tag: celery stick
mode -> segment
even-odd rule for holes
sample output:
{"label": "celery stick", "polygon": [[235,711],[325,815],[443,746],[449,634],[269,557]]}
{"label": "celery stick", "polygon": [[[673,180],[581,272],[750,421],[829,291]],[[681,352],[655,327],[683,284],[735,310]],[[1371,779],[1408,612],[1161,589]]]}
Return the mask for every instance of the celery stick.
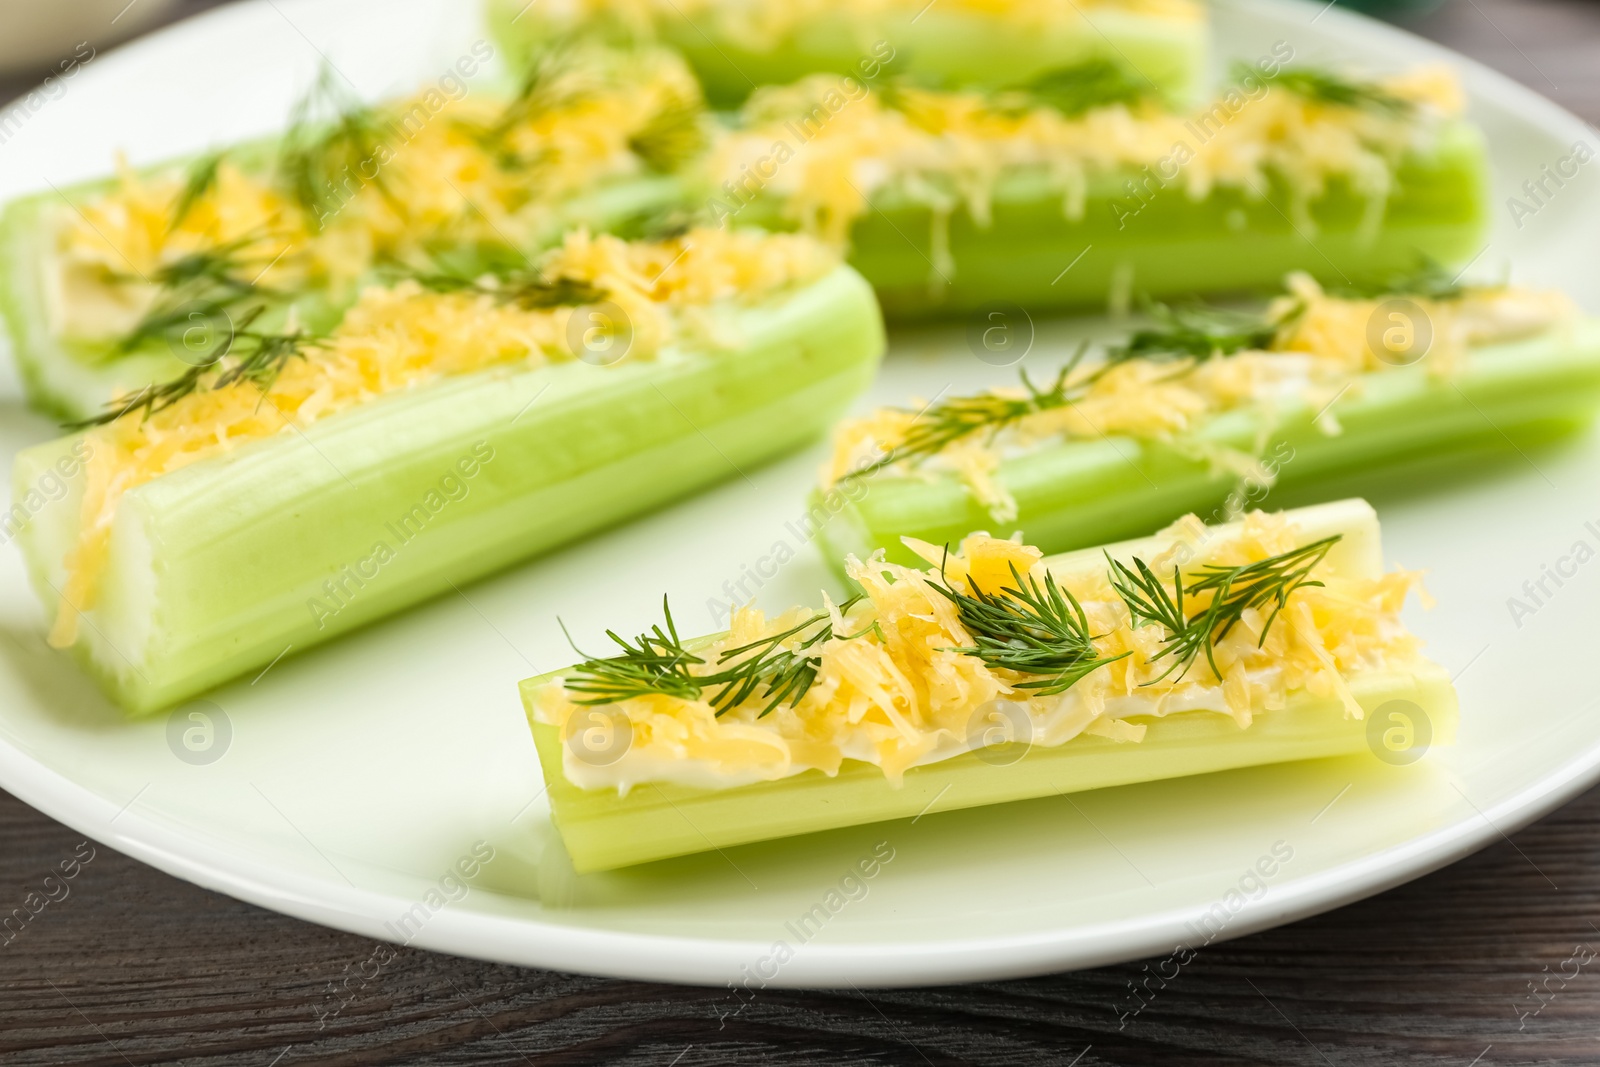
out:
{"label": "celery stick", "polygon": [[[1344,679],[1366,715],[1348,718],[1339,699],[1296,692],[1283,710],[1259,713],[1246,729],[1224,714],[1192,712],[1129,719],[1149,727],[1142,741],[1129,743],[1083,734],[1060,746],[995,746],[908,770],[902,786],[891,785],[878,767],[848,760],[834,778],[813,770],[788,778],[719,790],[647,782],[623,796],[611,789],[581,789],[562,772],[566,744],[556,726],[534,721],[534,694],[563,671],[523,681],[521,688],[548,788],[553,818],[577,872],[586,873],[758,841],[944,811],[1272,763],[1357,754],[1370,746],[1371,715],[1391,701],[1408,701],[1426,717],[1434,744],[1452,743],[1458,714],[1455,694],[1446,671],[1420,659],[1402,669],[1371,670]],[[1328,560],[1351,573],[1376,574],[1382,567],[1376,515],[1363,501],[1343,501],[1290,513],[1306,542],[1334,533],[1343,534]],[[1102,551],[1124,562],[1136,556],[1149,558],[1173,541],[1157,536],[1054,557],[1044,562],[1057,576],[1104,566]]]}
{"label": "celery stick", "polygon": [[[1385,468],[1427,456],[1447,456],[1470,449],[1509,448],[1508,438],[1546,438],[1587,426],[1600,406],[1600,320],[1583,319],[1540,336],[1470,350],[1458,371],[1445,378],[1430,373],[1425,362],[1364,375],[1327,409],[1342,429],[1331,435],[1315,424],[1321,405],[1282,404],[1270,415],[1258,409],[1238,409],[1215,418],[1196,435],[1199,441],[1279,458],[1276,489],[1300,489],[1340,475],[1378,476]],[[826,559],[837,568],[848,553],[864,557],[880,547],[891,561],[914,564],[917,558],[899,540],[906,535],[936,544],[955,543],[973,530],[986,529],[1003,537],[1022,530],[1028,542],[1048,552],[1059,552],[1130,535],[1193,512],[1204,515],[1222,507],[1240,481],[1171,443],[1120,437],[1052,443],[1001,462],[995,480],[1013,494],[1019,507],[1015,522],[999,524],[954,476],[909,477],[882,470],[871,475],[853,501],[836,492],[814,498],[813,514],[825,518],[819,541]]]}
{"label": "celery stick", "polygon": [[[64,338],[50,275],[56,227],[79,205],[111,190],[114,182],[101,180],[13,200],[0,215],[0,310],[29,402],[35,409],[69,423],[95,415],[112,396],[179,376],[189,367],[160,339],[142,345],[129,352],[120,352],[118,338]],[[532,243],[535,248],[558,241],[566,230],[583,225],[596,232],[628,232],[635,222],[655,216],[682,196],[678,180],[660,175],[600,185],[563,205]],[[270,305],[256,325],[273,330],[288,320],[291,307],[299,325],[317,334],[336,323],[362,287],[359,282],[335,291],[311,286],[291,299]],[[244,166],[268,166],[271,145],[255,143],[228,157]],[[150,167],[148,173],[171,172],[180,162]]]}
{"label": "celery stick", "polygon": [[[1338,700],[1304,697],[1282,711],[1264,713],[1245,731],[1221,715],[1198,712],[1135,720],[1150,726],[1144,740],[1133,745],[1085,735],[1059,747],[1030,746],[1011,766],[1000,766],[992,754],[972,753],[908,771],[902,788],[893,788],[875,766],[851,762],[832,779],[815,770],[792,778],[722,791],[690,789],[675,785],[645,784],[621,798],[611,791],[583,791],[559,775],[562,747],[558,727],[535,723],[533,728],[554,819],[577,873],[587,873],[720,848],[874,822],[917,817],[927,809],[940,812],[1251,766],[1356,754],[1367,749],[1367,721],[1346,718]],[[1414,674],[1362,676],[1349,681],[1354,695],[1368,715],[1391,700],[1407,700],[1423,710],[1442,744],[1441,728],[1455,720],[1455,700],[1446,672],[1431,666]]]}
{"label": "celery stick", "polygon": [[[132,713],[156,710],[272,661],[291,645],[296,652],[520,560],[675,500],[811,439],[870,381],[883,346],[882,324],[870,290],[855,272],[843,267],[781,299],[728,313],[726,325],[741,342],[732,352],[668,348],[655,360],[629,360],[604,368],[578,362],[464,375],[384,397],[311,424],[304,431],[256,441],[140,485],[119,502],[99,605],[90,612],[76,648],[110,696]],[[80,478],[71,496],[38,514],[19,537],[36,590],[52,606],[64,577],[63,555],[79,536]],[[14,471],[19,494],[80,439],[72,436],[24,451]]]}
{"label": "celery stick", "polygon": [[[1487,226],[1488,167],[1481,133],[1463,122],[1446,127],[1430,154],[1411,154],[1396,168],[1392,193],[1376,231],[1362,228],[1368,202],[1339,179],[1309,206],[1314,228],[1293,224],[1290,191],[1277,179],[1261,198],[1235,188],[1219,187],[1197,202],[1179,188],[1160,188],[1137,172],[1093,182],[1080,220],[1065,216],[1060,187],[1036,169],[1006,172],[995,182],[990,221],[979,224],[963,206],[943,220],[890,185],[850,232],[850,261],[873,285],[890,320],[963,315],[997,303],[1020,306],[1030,313],[1095,306],[1136,295],[1154,298],[1275,288],[1289,270],[1305,270],[1329,286],[1403,273],[1424,257],[1443,263],[1462,263],[1481,249]],[[761,196],[739,212],[738,222],[776,229],[794,226],[775,197]],[[948,241],[948,263],[940,267],[939,242]],[[1129,193],[1128,182],[1140,183],[1140,195]]]}
{"label": "celery stick", "polygon": [[[858,78],[900,73],[952,87],[1004,88],[1026,82],[1047,71],[1104,59],[1124,68],[1137,83],[1153,85],[1171,104],[1196,101],[1205,77],[1210,34],[1203,8],[1196,6],[1191,17],[1168,18],[1106,6],[1069,7],[1071,13],[1042,23],[1021,21],[967,7],[902,3],[895,10],[869,15],[842,6],[832,11],[813,11],[791,31],[758,41],[730,29],[723,15],[740,5],[720,2],[709,11],[662,2],[654,5],[648,36],[681,52],[700,78],[709,101],[720,107],[737,106],[756,86],[787,83],[820,71]],[[580,32],[629,37],[629,27],[600,14],[574,20],[570,9],[554,14],[542,5],[531,9],[521,0],[489,0],[487,12],[492,32],[514,61],[524,65],[553,43]]]}

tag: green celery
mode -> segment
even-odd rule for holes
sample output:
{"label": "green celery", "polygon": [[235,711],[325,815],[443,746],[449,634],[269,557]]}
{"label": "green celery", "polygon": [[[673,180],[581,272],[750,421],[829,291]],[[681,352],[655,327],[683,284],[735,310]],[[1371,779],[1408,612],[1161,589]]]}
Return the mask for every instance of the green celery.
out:
{"label": "green celery", "polygon": [[[599,367],[580,362],[480,372],[393,394],[313,423],[301,433],[277,435],[204,460],[133,489],[119,502],[108,568],[76,649],[108,694],[132,713],[159,709],[270,662],[292,644],[296,652],[516,562],[677,499],[814,438],[871,380],[883,347],[882,321],[870,290],[856,273],[844,268],[768,303],[727,311],[725,325],[741,342],[733,351],[669,348],[656,358]],[[64,578],[63,556],[79,537],[80,477],[67,497],[36,514],[19,537],[36,590],[52,608]],[[14,470],[18,500],[83,438],[75,435],[23,451]],[[450,476],[467,491],[415,526],[396,527]],[[394,557],[380,567],[369,563],[381,541]]]}
{"label": "green celery", "polygon": [[[1274,288],[1290,270],[1305,270],[1329,286],[1414,270],[1420,256],[1445,264],[1463,262],[1480,250],[1487,225],[1488,170],[1482,135],[1467,123],[1454,123],[1443,129],[1430,153],[1409,155],[1398,165],[1380,227],[1370,232],[1363,224],[1369,202],[1342,180],[1330,181],[1327,191],[1308,206],[1312,229],[1292,221],[1291,191],[1277,178],[1261,197],[1222,185],[1197,202],[1178,186],[1161,186],[1138,171],[1092,181],[1081,219],[1067,218],[1059,185],[1037,169],[1005,172],[995,183],[990,220],[980,225],[963,206],[945,219],[892,185],[873,197],[870,211],[851,229],[849,261],[873,284],[888,317],[895,320],[964,315],[1003,303],[1037,313],[1124,303],[1133,295],[1156,298]],[[776,197],[762,194],[737,213],[736,222],[777,229],[794,226]],[[948,261],[937,250],[946,241]]]}
{"label": "green celery", "polygon": [[[534,694],[563,671],[526,680],[520,685],[547,785],[553,819],[577,873],[588,873],[747,843],[945,811],[1273,763],[1357,754],[1369,747],[1370,715],[1390,701],[1409,701],[1427,717],[1434,745],[1453,742],[1458,711],[1448,672],[1428,661],[1419,661],[1409,669],[1372,671],[1345,679],[1367,718],[1347,718],[1339,699],[1298,693],[1283,710],[1259,713],[1247,729],[1219,713],[1191,712],[1129,720],[1149,727],[1142,742],[1123,743],[1085,734],[1057,747],[1016,745],[1017,752],[986,750],[911,769],[897,788],[874,766],[849,760],[834,778],[813,770],[793,777],[720,790],[647,782],[622,795],[611,789],[584,790],[569,782],[562,771],[564,744],[557,726],[534,721]],[[1335,532],[1345,535],[1330,557],[1354,572],[1373,573],[1382,568],[1376,516],[1363,501],[1344,501],[1291,513],[1307,543]],[[1104,565],[1101,548],[1047,559],[1044,563],[1057,575]],[[1104,547],[1118,560],[1152,556],[1171,542],[1158,536]]]}
{"label": "green celery", "polygon": [[[1600,320],[1582,319],[1537,336],[1470,350],[1450,376],[1432,374],[1427,361],[1364,375],[1326,409],[1342,429],[1330,435],[1317,426],[1320,405],[1279,403],[1272,412],[1245,407],[1217,416],[1192,436],[1196,442],[1278,458],[1274,491],[1308,488],[1338,476],[1376,477],[1387,468],[1429,457],[1507,448],[1511,439],[1544,439],[1588,426],[1600,405]],[[819,540],[825,557],[837,568],[849,553],[862,558],[881,548],[893,562],[914,563],[918,558],[900,542],[907,535],[935,544],[956,543],[973,530],[987,529],[1003,537],[1022,530],[1028,542],[1050,553],[1079,548],[1165,524],[1185,514],[1217,511],[1240,486],[1239,476],[1216,469],[1183,443],[1108,437],[1047,443],[1001,462],[994,480],[1016,498],[1016,521],[999,524],[958,479],[948,475],[904,475],[887,468],[864,476],[865,483],[847,496],[837,490],[814,496],[812,514],[823,519]]]}
{"label": "green celery", "polygon": [[[1171,103],[1179,105],[1197,100],[1206,74],[1210,32],[1201,7],[1193,19],[1173,19],[1104,7],[1054,25],[1028,25],[965,9],[907,3],[890,12],[868,15],[847,9],[814,13],[791,33],[758,44],[730,30],[717,15],[739,6],[725,1],[690,15],[676,4],[657,3],[648,37],[679,51],[696,71],[710,102],[719,107],[737,106],[758,85],[784,84],[817,72],[862,78],[898,74],[949,87],[1005,88],[1027,82],[1050,71],[1109,60],[1141,85],[1150,85]],[[487,0],[487,14],[492,33],[514,62],[526,63],[551,45],[589,32],[614,38],[635,38],[638,29],[619,19],[594,14],[582,20],[519,0]]]}

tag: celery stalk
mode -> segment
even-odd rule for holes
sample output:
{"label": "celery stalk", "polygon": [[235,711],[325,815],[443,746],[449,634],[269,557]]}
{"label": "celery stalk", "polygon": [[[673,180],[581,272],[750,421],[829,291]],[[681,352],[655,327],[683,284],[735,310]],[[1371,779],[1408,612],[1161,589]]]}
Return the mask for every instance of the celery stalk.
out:
{"label": "celery stalk", "polygon": [[[902,320],[966,314],[997,303],[1020,306],[1030,313],[1123,302],[1131,296],[1162,297],[1272,288],[1291,270],[1305,270],[1330,286],[1406,273],[1423,257],[1443,263],[1461,263],[1480,250],[1487,226],[1488,173],[1482,136],[1468,124],[1447,126],[1431,153],[1410,155],[1396,168],[1393,189],[1376,230],[1363,227],[1369,202],[1339,179],[1308,207],[1313,226],[1295,223],[1289,188],[1276,179],[1261,195],[1219,186],[1201,201],[1136,172],[1092,182],[1081,219],[1066,217],[1060,188],[1038,170],[1011,171],[996,180],[989,221],[981,224],[962,206],[945,219],[891,186],[878,195],[851,233],[850,262],[874,285],[888,318]],[[795,225],[773,197],[762,195],[738,212],[737,222],[778,230]]]}
{"label": "celery stalk", "polygon": [[[720,790],[651,783],[638,786],[624,796],[611,789],[584,790],[567,781],[562,769],[565,745],[558,727],[533,721],[534,693],[561,672],[523,681],[521,689],[544,773],[554,821],[578,874],[753,842],[944,811],[1272,763],[1356,754],[1367,748],[1371,714],[1391,701],[1408,701],[1426,716],[1436,745],[1453,742],[1458,703],[1447,672],[1430,662],[1420,661],[1406,669],[1374,670],[1345,679],[1366,717],[1348,718],[1339,699],[1295,693],[1283,710],[1261,713],[1243,730],[1228,716],[1200,711],[1132,719],[1149,727],[1141,743],[1123,743],[1083,734],[1062,745],[993,747],[909,770],[902,786],[891,785],[878,768],[849,760],[834,778],[813,770],[790,778]],[[1341,566],[1368,573],[1382,568],[1376,517],[1363,501],[1345,501],[1293,513],[1308,541],[1335,531],[1346,537],[1335,549]],[[1101,548],[1045,560],[1057,574],[1102,564]],[[1104,550],[1120,560],[1151,553],[1166,543],[1158,537],[1106,546]]]}
{"label": "celery stalk", "polygon": [[[1385,468],[1421,458],[1508,447],[1508,439],[1543,439],[1587,426],[1600,406],[1600,320],[1585,319],[1547,334],[1472,350],[1449,378],[1432,375],[1424,363],[1365,375],[1326,409],[1342,429],[1331,435],[1317,425],[1320,405],[1281,405],[1272,413],[1245,407],[1216,417],[1195,435],[1201,442],[1278,458],[1275,491],[1310,487],[1337,476],[1375,477]],[[1018,501],[1016,521],[998,524],[959,480],[942,474],[928,478],[877,471],[847,497],[837,490],[814,497],[812,514],[824,522],[819,538],[825,557],[837,568],[847,553],[863,557],[881,548],[892,562],[914,563],[918,560],[899,540],[908,535],[935,544],[956,543],[973,530],[986,529],[1003,537],[1022,530],[1028,542],[1048,552],[1066,551],[1160,526],[1192,511],[1204,515],[1222,507],[1240,481],[1175,444],[1122,437],[1053,443],[1001,462],[995,480]]]}
{"label": "celery stalk", "polygon": [[[851,762],[832,779],[815,770],[793,778],[723,791],[696,790],[674,785],[646,784],[621,797],[610,791],[585,791],[569,783],[558,773],[563,746],[557,727],[535,723],[533,730],[557,827],[577,873],[583,874],[735,845],[874,822],[917,817],[926,810],[940,812],[1259,765],[1356,754],[1366,749],[1366,721],[1346,718],[1338,700],[1306,698],[1281,711],[1261,714],[1250,728],[1242,731],[1225,716],[1193,711],[1145,721],[1150,727],[1142,743],[1126,744],[1086,735],[1058,748],[1030,747],[1009,767],[974,753],[908,771],[901,789],[890,786],[876,767]],[[1436,668],[1413,675],[1353,678],[1352,691],[1368,715],[1391,700],[1407,700],[1422,709],[1436,729],[1454,719],[1454,697],[1447,674]]]}
{"label": "celery stalk", "polygon": [[[883,346],[881,320],[869,288],[854,271],[844,268],[769,303],[729,312],[725,324],[741,342],[734,351],[667,350],[654,360],[627,360],[606,368],[577,363],[480,372],[389,395],[290,433],[250,443],[130,490],[119,505],[99,603],[89,614],[77,647],[88,668],[118,703],[135,713],[161,708],[271,661],[291,645],[296,652],[540,552],[675,500],[813,438],[870,382]],[[71,496],[36,515],[19,537],[36,590],[52,606],[63,581],[63,556],[79,535],[80,478]],[[80,439],[72,436],[24,451],[15,470],[18,498]]]}
{"label": "celery stalk", "polygon": [[[858,78],[904,73],[952,87],[1004,88],[1023,83],[1047,71],[1105,59],[1122,67],[1140,84],[1152,84],[1173,105],[1197,100],[1206,72],[1210,32],[1201,10],[1192,19],[1164,18],[1105,6],[1046,24],[1022,25],[988,13],[905,4],[897,11],[868,15],[845,8],[812,12],[790,32],[759,41],[729,30],[714,10],[687,14],[680,6],[662,3],[654,14],[653,39],[680,51],[695,71],[711,104],[736,107],[758,85],[785,84],[818,72]],[[530,10],[523,0],[489,0],[487,11],[491,31],[515,64],[523,67],[544,49],[576,32],[629,37],[629,28],[601,17],[577,24],[567,12],[550,15],[542,5]],[[715,4],[726,12],[737,5]]]}
{"label": "celery stalk", "polygon": [[[64,212],[111,189],[111,181],[102,180],[13,200],[0,215],[0,310],[29,402],[34,408],[68,423],[91,418],[112,396],[181,375],[189,366],[157,340],[129,352],[119,352],[117,338],[70,339],[62,336],[49,277],[55,228]],[[536,247],[556,242],[566,230],[581,225],[598,232],[627,232],[633,223],[654,216],[683,195],[677,179],[655,176],[601,185],[565,204],[534,242]],[[358,282],[337,292],[311,287],[282,304],[270,306],[257,325],[272,330],[287,320],[291,306],[299,324],[315,333],[334,326],[362,288]],[[267,166],[271,145],[256,142],[236,150],[229,159],[246,167]],[[150,168],[151,173],[170,171],[176,164],[169,163]]]}

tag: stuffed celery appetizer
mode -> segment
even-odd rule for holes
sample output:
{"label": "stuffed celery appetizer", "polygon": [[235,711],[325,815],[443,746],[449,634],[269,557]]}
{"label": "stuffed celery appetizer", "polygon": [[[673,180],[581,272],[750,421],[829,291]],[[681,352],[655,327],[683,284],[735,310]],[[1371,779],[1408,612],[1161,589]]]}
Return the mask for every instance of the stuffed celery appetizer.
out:
{"label": "stuffed celery appetizer", "polygon": [[713,103],[738,104],[757,85],[788,82],[816,72],[872,77],[882,67],[934,84],[1002,88],[1050,77],[1055,70],[1094,60],[1111,63],[1124,75],[1178,103],[1196,100],[1205,73],[1209,39],[1205,7],[1195,0],[985,0],[901,0],[782,2],[778,0],[553,0],[530,5],[523,0],[488,0],[489,21],[499,40],[514,57],[533,57],[555,43],[586,34],[663,42],[681,51],[694,67]]}
{"label": "stuffed celery appetizer", "polygon": [[1276,486],[1304,486],[1337,475],[1368,475],[1410,460],[1475,448],[1507,449],[1513,438],[1540,439],[1586,426],[1600,407],[1600,322],[1581,315],[1564,295],[1502,286],[1462,286],[1422,276],[1388,294],[1335,297],[1301,274],[1290,279],[1290,290],[1258,315],[1192,309],[1174,312],[1094,360],[1083,351],[1053,375],[990,391],[879,410],[841,424],[814,503],[825,557],[834,560],[883,548],[898,563],[914,559],[899,540],[906,535],[940,543],[981,528],[1007,535],[1019,531],[1045,551],[1062,551],[1136,533],[1190,511],[1222,517]]}
{"label": "stuffed celery appetizer", "polygon": [[1485,149],[1479,132],[1460,119],[1461,93],[1449,72],[1432,68],[1368,83],[1269,63],[1270,71],[1251,68],[1211,106],[1188,114],[1165,111],[1125,83],[1086,68],[1075,81],[1003,93],[939,92],[888,83],[877,89],[823,75],[756,93],[706,158],[707,211],[713,220],[808,231],[850,252],[850,260],[873,284],[891,318],[963,313],[998,301],[1035,310],[1125,302],[1130,297],[1269,288],[1291,269],[1307,269],[1330,283],[1386,276],[1426,258],[1459,263],[1479,251],[1487,217]]}
{"label": "stuffed celery appetizer", "polygon": [[1366,747],[1366,716],[1397,700],[1426,716],[1436,739],[1451,739],[1457,707],[1448,674],[1422,656],[1398,614],[1418,575],[1383,571],[1376,516],[1364,501],[1351,500],[1277,515],[1256,512],[1228,526],[1206,527],[1191,517],[1150,538],[1043,559],[1036,548],[973,534],[956,553],[914,541],[927,569],[852,558],[847,565],[862,594],[818,611],[796,609],[769,620],[754,608],[737,611],[728,634],[683,642],[670,619],[631,642],[612,636],[624,653],[522,683],[557,828],[579,872],[856,824],[947,810],[1253,765],[1355,753]]}
{"label": "stuffed celery appetizer", "polygon": [[593,47],[562,52],[535,68],[517,92],[469,91],[461,78],[398,101],[369,107],[338,99],[329,82],[319,86],[283,137],[143,170],[121,166],[116,177],[13,202],[0,220],[0,305],[32,400],[68,420],[86,418],[119,389],[136,388],[180,374],[253,307],[265,308],[258,325],[283,326],[292,310],[302,326],[330,327],[379,266],[448,257],[458,270],[491,266],[505,244],[522,250],[548,243],[577,223],[609,230],[636,216],[652,216],[679,194],[670,173],[701,146],[701,99],[696,81],[679,59],[662,51],[618,52]]}
{"label": "stuffed celery appetizer", "polygon": [[14,476],[19,501],[66,454],[87,460],[65,499],[40,509],[19,535],[35,587],[53,614],[50,643],[75,650],[111,696],[132,712],[158,708],[518,560],[676,499],[814,437],[870,381],[883,346],[882,324],[869,287],[821,246],[801,236],[698,230],[667,242],[629,242],[578,231],[522,274],[468,280],[431,277],[367,291],[326,338],[242,329],[208,366],[117,399],[98,428],[22,452]]}

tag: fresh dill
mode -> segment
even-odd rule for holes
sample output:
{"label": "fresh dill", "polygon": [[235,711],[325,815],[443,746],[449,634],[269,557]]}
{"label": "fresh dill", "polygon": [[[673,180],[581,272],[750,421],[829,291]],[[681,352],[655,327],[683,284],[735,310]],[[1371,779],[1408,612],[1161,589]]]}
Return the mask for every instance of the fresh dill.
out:
{"label": "fresh dill", "polygon": [[525,254],[515,249],[497,248],[492,250],[478,249],[469,262],[436,255],[427,266],[419,268],[405,263],[391,262],[385,275],[393,281],[412,280],[431,293],[465,293],[488,296],[499,303],[530,311],[561,307],[573,307],[597,303],[606,299],[607,292],[586,280],[563,275],[549,277]]}
{"label": "fresh dill", "polygon": [[1023,577],[1012,564],[1012,585],[996,591],[983,590],[971,582],[972,595],[950,588],[947,584],[933,583],[933,588],[953,603],[963,626],[974,639],[974,646],[953,649],[980,659],[988,667],[1041,677],[1016,685],[1041,697],[1064,692],[1094,670],[1132,654],[1104,656],[1099,653],[1084,609],[1070,591],[1063,589],[1047,571],[1042,582],[1030,575]]}
{"label": "fresh dill", "polygon": [[[1357,80],[1318,68],[1295,68],[1281,71],[1271,79],[1272,83],[1311,101],[1336,106],[1382,113],[1397,117],[1409,115],[1415,107],[1412,103],[1383,89],[1374,82]],[[1246,63],[1235,66],[1235,79],[1242,81],[1246,75],[1255,76],[1255,69]]]}
{"label": "fresh dill", "polygon": [[698,154],[707,142],[702,120],[702,109],[692,102],[675,98],[666,103],[647,120],[628,140],[628,148],[650,168],[659,173],[673,173]]}
{"label": "fresh dill", "polygon": [[1413,296],[1438,301],[1458,300],[1466,294],[1469,287],[1461,282],[1459,274],[1430,257],[1423,257],[1414,269],[1367,281],[1358,281],[1335,291],[1335,295],[1369,299],[1390,296]]}
{"label": "fresh dill", "polygon": [[847,473],[846,478],[858,478],[903,461],[917,461],[938,454],[954,442],[986,430],[991,438],[1005,428],[1030,415],[1068,406],[1081,398],[1084,382],[1072,379],[1088,349],[1086,344],[1063,366],[1052,383],[1043,387],[1036,386],[1024,370],[1019,375],[1028,395],[1016,397],[989,392],[940,400],[917,412],[904,437],[880,459]]}
{"label": "fresh dill", "polygon": [[1097,58],[1079,64],[1049,69],[1020,84],[997,95],[997,102],[1015,101],[1026,107],[1048,107],[1068,118],[1074,118],[1095,109],[1120,104],[1132,106],[1151,98],[1156,89],[1147,79],[1136,79],[1121,65],[1104,58]]}
{"label": "fresh dill", "polygon": [[[718,716],[754,696],[767,702],[757,717],[763,717],[782,704],[796,705],[812,687],[818,674],[817,647],[830,638],[837,638],[828,613],[818,612],[786,630],[722,652],[713,671],[696,675],[690,668],[708,666],[705,659],[689,651],[677,633],[666,596],[663,600],[664,629],[660,624],[630,642],[609,629],[606,635],[624,651],[610,658],[588,657],[563,682],[565,689],[583,696],[573,702],[582,705],[600,705],[642,696],[663,695],[694,701],[715,690],[710,702]],[[847,611],[862,599],[859,595],[838,606],[841,612]],[[851,640],[877,629],[875,622],[858,633],[840,639]],[[811,634],[805,632],[820,624],[825,624]],[[800,638],[791,648],[783,644]],[[729,663],[752,652],[748,658]]]}
{"label": "fresh dill", "polygon": [[[818,675],[818,659],[810,652],[823,642],[837,636],[826,613],[816,613],[787,630],[721,653],[717,662],[720,666],[741,655],[754,652],[753,656],[700,680],[707,686],[720,686],[721,690],[711,702],[719,714],[754,696],[765,686],[758,698],[768,701],[757,717],[763,717],[782,704],[794,706],[809,690]],[[783,641],[798,637],[818,623],[828,623],[790,648],[783,647]],[[841,614],[849,610],[864,597],[859,594],[838,606]],[[878,628],[876,621],[861,632],[842,639],[853,639]]]}
{"label": "fresh dill", "polygon": [[[670,612],[669,600],[663,596],[664,629],[659,624],[630,642],[608,629],[605,634],[623,650],[620,655],[606,658],[588,657],[573,670],[573,674],[564,681],[564,688],[584,695],[574,702],[581,705],[600,705],[642,696],[661,694],[688,700],[698,699],[702,691],[702,679],[691,673],[689,668],[706,662],[687,650],[680,639]],[[568,642],[581,655],[587,655],[574,644],[568,633]]]}
{"label": "fresh dill", "polygon": [[508,170],[526,169],[538,164],[540,159],[520,154],[511,141],[512,132],[560,108],[572,105],[592,92],[592,79],[580,76],[585,65],[594,61],[582,54],[582,48],[571,39],[553,42],[531,62],[517,88],[491,123],[481,126],[475,124],[462,127],[487,151],[495,156],[500,166]]}
{"label": "fresh dill", "polygon": [[193,209],[216,185],[220,166],[225,156],[225,151],[216,151],[200,157],[191,166],[186,174],[184,186],[173,206],[168,225],[168,233],[175,231],[185,220]]}
{"label": "fresh dill", "polygon": [[259,309],[249,314],[242,322],[226,352],[212,363],[223,367],[211,388],[222,389],[249,382],[264,394],[271,390],[291,359],[305,358],[305,347],[310,338],[305,332],[267,333],[253,331],[249,328],[259,314]]}
{"label": "fresh dill", "polygon": [[[1324,585],[1309,576],[1343,535],[1333,535],[1278,555],[1240,566],[1207,565],[1186,585],[1175,567],[1170,587],[1141,559],[1135,558],[1131,567],[1108,556],[1113,587],[1129,609],[1133,626],[1158,625],[1169,634],[1151,662],[1172,656],[1172,663],[1156,682],[1176,672],[1181,676],[1202,653],[1218,682],[1222,677],[1213,650],[1243,618],[1245,611],[1267,611],[1258,642],[1260,647],[1290,597],[1298,589]],[[1209,605],[1191,615],[1186,608],[1186,599],[1211,594]]]}
{"label": "fresh dill", "polygon": [[318,230],[367,184],[371,184],[399,215],[405,213],[404,205],[389,188],[383,168],[393,154],[387,143],[395,131],[379,110],[363,103],[337,84],[332,67],[325,65],[312,89],[297,103],[279,152],[278,167],[280,180],[314,230]]}
{"label": "fresh dill", "polygon": [[164,382],[155,382],[111,401],[99,415],[67,425],[67,429],[82,429],[111,423],[140,411],[142,422],[204,388],[221,389],[249,382],[264,394],[270,390],[290,360],[304,357],[309,335],[301,331],[269,333],[251,329],[265,308],[258,306],[243,316],[238,326],[219,339],[203,357],[177,377]]}
{"label": "fresh dill", "polygon": [[83,420],[64,424],[64,429],[81,430],[113,423],[136,412],[142,412],[141,421],[146,420],[154,414],[172,406],[198,390],[201,382],[209,368],[194,365],[177,378],[162,383],[150,383],[131,393],[118,397],[107,403],[101,413]]}
{"label": "fresh dill", "polygon": [[156,302],[118,343],[117,354],[127,354],[154,340],[177,341],[198,322],[213,322],[227,317],[237,308],[250,300],[271,300],[283,295],[245,277],[254,269],[258,258],[249,252],[268,237],[257,231],[222,244],[188,253],[159,268],[149,279],[161,292]]}
{"label": "fresh dill", "polygon": [[1134,331],[1124,344],[1111,349],[1110,358],[1117,361],[1133,359],[1186,358],[1204,360],[1252,349],[1264,349],[1270,345],[1279,327],[1279,320],[1264,315],[1199,305],[1175,308],[1160,304],[1151,304],[1149,311],[1156,324]]}

